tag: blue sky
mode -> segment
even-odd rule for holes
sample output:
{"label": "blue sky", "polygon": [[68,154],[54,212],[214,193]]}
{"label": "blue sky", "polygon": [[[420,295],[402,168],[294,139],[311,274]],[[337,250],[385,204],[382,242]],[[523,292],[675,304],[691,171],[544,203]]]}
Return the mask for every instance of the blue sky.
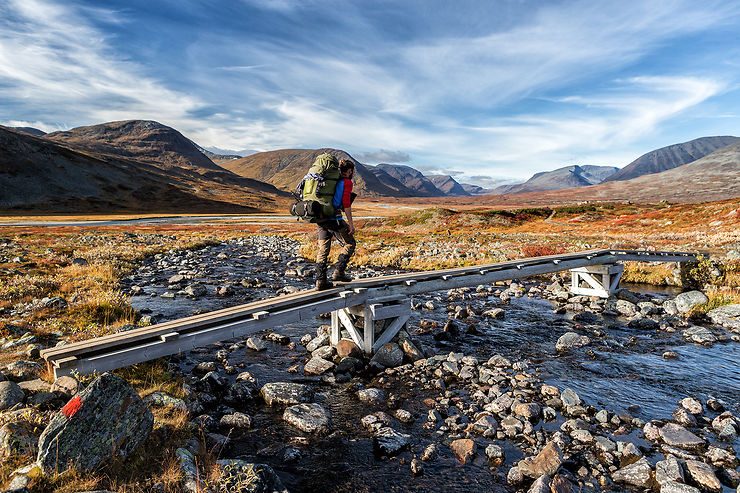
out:
{"label": "blue sky", "polygon": [[408,164],[428,173],[448,173],[465,182],[486,185],[493,179],[524,180],[536,172],[574,164],[623,166],[652,149],[709,135],[740,135],[740,1],[453,1],[316,0],[144,1],[4,0],[0,5],[0,124],[29,125],[49,131],[124,119],[151,119],[172,126],[203,146],[230,150],[334,147],[346,150],[363,162]]}

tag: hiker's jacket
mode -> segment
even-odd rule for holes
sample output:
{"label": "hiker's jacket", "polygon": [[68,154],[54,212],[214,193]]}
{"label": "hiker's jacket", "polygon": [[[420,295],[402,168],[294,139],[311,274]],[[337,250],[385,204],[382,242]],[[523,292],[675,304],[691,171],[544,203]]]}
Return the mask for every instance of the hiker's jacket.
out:
{"label": "hiker's jacket", "polygon": [[347,208],[351,207],[352,202],[351,197],[353,186],[353,184],[350,178],[340,176],[336,188],[332,201],[332,205],[336,211],[336,216],[331,220],[338,220],[342,218],[341,212]]}

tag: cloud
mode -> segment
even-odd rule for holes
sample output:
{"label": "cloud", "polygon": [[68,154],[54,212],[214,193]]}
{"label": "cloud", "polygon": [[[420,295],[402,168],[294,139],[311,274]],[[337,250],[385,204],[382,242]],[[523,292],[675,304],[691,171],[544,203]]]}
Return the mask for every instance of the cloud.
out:
{"label": "cloud", "polygon": [[111,50],[104,35],[84,22],[74,8],[45,0],[9,0],[0,9],[0,83],[5,86],[3,100],[30,100],[35,106],[49,109],[48,117],[64,118],[65,115],[83,116],[95,122],[134,118],[153,119],[165,122],[180,122],[187,119],[189,112],[196,110],[202,103],[195,97],[167,89],[156,80],[144,74],[142,68],[135,63],[124,60]]}
{"label": "cloud", "polygon": [[[269,150],[292,147],[335,147],[344,149],[362,161],[407,163],[421,170],[479,180],[481,175],[525,179],[535,172],[560,167],[567,163],[622,165],[668,123],[733,88],[733,79],[715,71],[734,66],[720,63],[703,66],[701,56],[691,56],[692,70],[678,61],[667,69],[650,64],[649,54],[670,48],[673,40],[737,22],[738,7],[729,2],[666,0],[656,3],[631,2],[628,7],[611,2],[513,3],[507,13],[494,6],[471,22],[466,15],[441,16],[426,6],[377,3],[371,13],[362,2],[280,0],[273,2],[246,0],[241,9],[225,10],[218,29],[199,29],[186,14],[212,19],[206,2],[193,2],[182,14],[183,67],[166,60],[137,58],[134,47],[123,46],[99,25],[150,20],[133,7],[119,11],[51,0],[5,0],[0,6],[0,110],[9,117],[33,121],[37,128],[55,130],[69,122],[87,124],[132,118],[153,119],[177,128],[200,145],[219,148]],[[317,35],[317,26],[330,26]]]}
{"label": "cloud", "polygon": [[355,153],[354,157],[361,162],[369,164],[388,163],[402,163],[409,162],[411,158],[407,152],[381,149],[374,152],[365,152]]}

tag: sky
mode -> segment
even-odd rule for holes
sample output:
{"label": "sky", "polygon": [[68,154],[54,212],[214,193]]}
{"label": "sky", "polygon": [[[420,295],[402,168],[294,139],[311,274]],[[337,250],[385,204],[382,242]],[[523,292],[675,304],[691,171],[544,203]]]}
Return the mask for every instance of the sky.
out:
{"label": "sky", "polygon": [[459,181],[489,187],[498,180],[521,181],[538,172],[576,164],[623,166],[650,150],[705,136],[740,135],[740,3],[736,0],[567,1],[481,0],[176,0],[1,0],[0,5],[0,125],[37,127],[46,132],[127,119],[155,120],[178,130],[201,146],[233,151],[331,147],[345,150],[361,162],[406,164],[429,174],[451,174]]}

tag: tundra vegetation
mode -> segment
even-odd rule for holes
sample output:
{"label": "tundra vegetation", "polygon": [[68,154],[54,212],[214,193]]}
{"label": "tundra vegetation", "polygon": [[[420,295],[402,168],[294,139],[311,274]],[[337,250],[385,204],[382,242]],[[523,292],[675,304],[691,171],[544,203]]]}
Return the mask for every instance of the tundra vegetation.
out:
{"label": "tundra vegetation", "polygon": [[[625,281],[663,285],[698,285],[709,295],[709,301],[692,309],[691,316],[698,317],[717,306],[740,302],[740,199],[700,204],[621,204],[611,203],[504,210],[454,210],[438,208],[357,221],[358,249],[352,263],[401,269],[424,270],[491,263],[519,258],[603,248],[699,251],[705,255],[699,262],[681,269],[675,264],[627,263],[624,277]],[[242,224],[226,221],[216,225],[146,225],[78,227],[0,227],[0,337],[9,337],[10,327],[31,333],[42,346],[53,333],[74,341],[110,334],[123,324],[142,324],[142,316],[131,307],[119,284],[144,258],[172,250],[192,249],[251,234],[278,233],[303,241],[302,256],[314,258],[316,245],[315,228],[311,224],[287,222],[283,225]],[[72,491],[102,489],[121,491],[146,491],[154,478],[169,491],[176,491],[182,475],[174,452],[188,432],[186,412],[166,407],[154,409],[154,431],[135,455],[108,465],[101,472],[84,474],[73,470],[34,480],[34,491]],[[155,361],[116,371],[144,397],[161,390],[174,397],[184,397],[183,381],[172,375],[163,361]],[[12,471],[31,461],[29,456],[15,456],[4,459],[0,468],[0,482],[6,484]],[[0,350],[0,366],[29,356],[18,353],[18,348]],[[51,417],[52,411],[35,410],[29,420],[42,429]],[[217,460],[207,452],[195,459],[205,466]],[[40,365],[37,375],[51,384],[53,376]],[[35,303],[38,310],[24,310]]]}

